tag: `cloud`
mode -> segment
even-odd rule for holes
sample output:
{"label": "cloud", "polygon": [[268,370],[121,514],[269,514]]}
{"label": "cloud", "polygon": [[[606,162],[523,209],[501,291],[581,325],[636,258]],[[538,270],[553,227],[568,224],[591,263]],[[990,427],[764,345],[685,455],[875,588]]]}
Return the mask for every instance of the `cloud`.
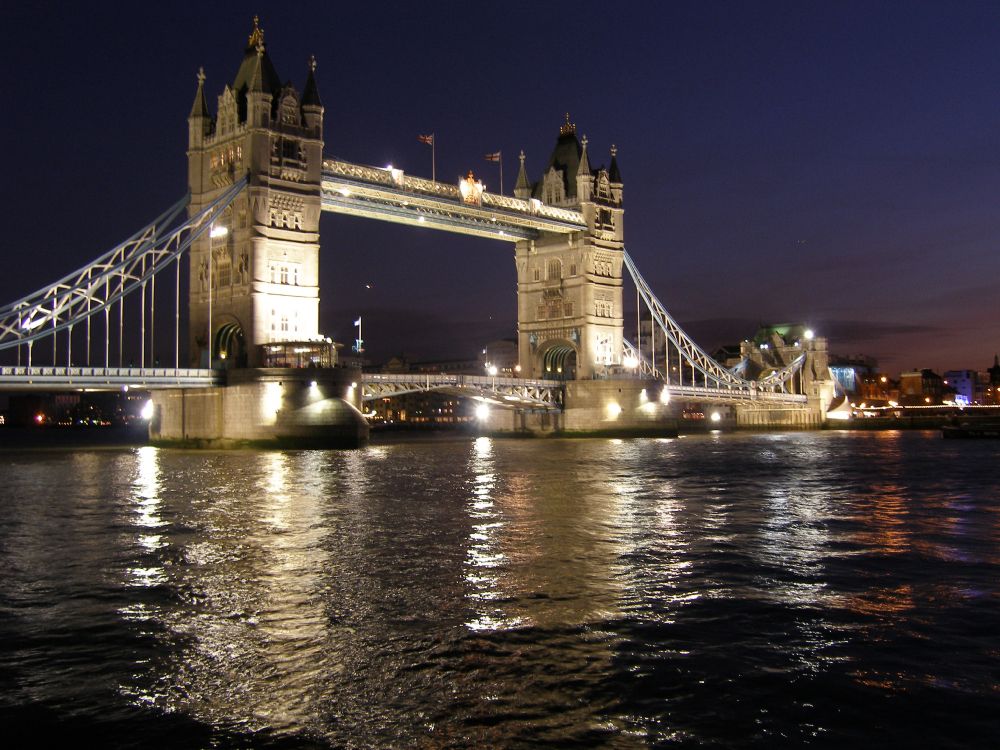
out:
{"label": "cloud", "polygon": [[907,323],[851,320],[827,319],[814,322],[818,332],[832,342],[843,341],[876,341],[894,337],[914,335],[940,335],[946,333],[947,329],[937,326]]}

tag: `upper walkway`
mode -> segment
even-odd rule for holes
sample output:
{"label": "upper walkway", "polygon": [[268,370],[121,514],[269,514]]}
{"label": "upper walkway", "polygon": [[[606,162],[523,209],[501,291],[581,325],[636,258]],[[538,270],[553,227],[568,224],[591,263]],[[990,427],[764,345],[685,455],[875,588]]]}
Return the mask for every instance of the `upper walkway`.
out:
{"label": "upper walkway", "polygon": [[537,238],[542,232],[564,234],[585,230],[586,224],[583,215],[578,211],[546,205],[537,199],[521,199],[473,189],[467,198],[457,185],[408,176],[400,169],[372,167],[326,158],[323,162],[321,189],[323,210],[507,241]]}

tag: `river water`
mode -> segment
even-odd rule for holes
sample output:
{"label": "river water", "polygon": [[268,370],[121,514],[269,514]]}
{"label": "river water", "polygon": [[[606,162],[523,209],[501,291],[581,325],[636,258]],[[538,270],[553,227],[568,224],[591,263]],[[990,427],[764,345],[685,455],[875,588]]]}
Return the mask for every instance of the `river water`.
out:
{"label": "river water", "polygon": [[376,445],[357,451],[183,451],[151,448],[3,451],[0,460],[0,718],[6,747],[39,746],[66,735],[105,747],[621,747],[998,747],[1000,727],[1000,441],[942,441],[936,432],[808,432],[693,436],[670,440],[438,440]]}

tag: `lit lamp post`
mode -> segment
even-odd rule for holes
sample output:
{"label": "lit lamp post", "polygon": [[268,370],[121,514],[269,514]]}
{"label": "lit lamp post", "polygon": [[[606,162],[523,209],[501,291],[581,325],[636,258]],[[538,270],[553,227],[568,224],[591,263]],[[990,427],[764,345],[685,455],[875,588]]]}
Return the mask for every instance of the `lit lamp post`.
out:
{"label": "lit lamp post", "polygon": [[207,335],[208,357],[208,367],[212,368],[213,351],[214,347],[212,321],[213,288],[212,271],[214,251],[214,239],[223,238],[228,235],[228,228],[223,225],[217,225],[212,223],[209,234],[210,238],[208,260],[208,330]]}

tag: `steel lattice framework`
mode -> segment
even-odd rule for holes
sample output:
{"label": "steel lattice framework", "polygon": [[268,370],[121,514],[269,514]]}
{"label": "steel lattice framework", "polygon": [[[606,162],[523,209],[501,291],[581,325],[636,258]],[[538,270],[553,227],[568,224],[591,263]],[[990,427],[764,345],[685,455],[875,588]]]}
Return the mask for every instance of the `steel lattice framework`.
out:
{"label": "steel lattice framework", "polygon": [[471,397],[501,406],[538,409],[549,411],[559,410],[562,404],[563,386],[561,381],[468,375],[407,373],[407,374],[366,374],[362,377],[362,400],[367,401],[419,392],[438,391],[466,397]]}
{"label": "steel lattice framework", "polygon": [[[806,353],[797,357],[783,369],[773,371],[758,381],[750,381],[737,374],[745,369],[745,365],[730,369],[725,368],[696,344],[680,327],[653,293],[627,252],[623,251],[624,263],[644,304],[650,312],[653,322],[679,354],[681,361],[701,376],[702,383],[699,387],[694,382],[688,386],[682,386],[690,395],[711,394],[716,397],[726,393],[726,398],[755,399],[790,401],[805,401],[805,395],[787,393],[786,386],[800,371],[806,360]],[[664,373],[643,357],[639,350],[628,342],[624,342],[624,356],[633,360],[641,372],[651,377],[668,380]],[[678,391],[678,386],[670,385],[671,392]]]}
{"label": "steel lattice framework", "polygon": [[[89,358],[91,320],[95,316],[103,312],[105,337],[104,344],[105,369],[109,367],[109,348],[111,336],[110,314],[115,303],[119,305],[119,318],[124,299],[135,292],[141,297],[141,327],[140,363],[145,364],[147,289],[149,294],[150,316],[155,308],[155,278],[169,269],[176,271],[174,302],[179,324],[180,296],[180,259],[194,241],[202,235],[246,186],[246,177],[236,182],[204,209],[193,217],[182,219],[189,202],[189,195],[183,198],[154,220],[123,242],[80,269],[22,298],[0,308],[0,351],[27,346],[29,369],[33,343],[52,337],[54,350],[56,334],[67,331],[67,362],[72,362],[72,332],[75,325],[87,326],[87,350]],[[175,357],[179,359],[179,330],[175,334]],[[119,321],[119,352],[121,348],[121,321]]]}

